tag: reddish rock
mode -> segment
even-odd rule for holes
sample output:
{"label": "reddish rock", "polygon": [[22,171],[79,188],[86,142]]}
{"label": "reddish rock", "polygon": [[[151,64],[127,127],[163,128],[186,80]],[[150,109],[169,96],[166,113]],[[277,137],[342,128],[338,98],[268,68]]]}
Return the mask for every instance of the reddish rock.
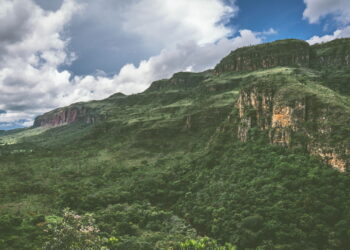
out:
{"label": "reddish rock", "polygon": [[94,123],[96,119],[91,113],[89,109],[85,107],[81,106],[69,106],[69,107],[57,109],[40,116],[35,119],[33,127],[55,127],[73,123],[79,121],[87,123]]}

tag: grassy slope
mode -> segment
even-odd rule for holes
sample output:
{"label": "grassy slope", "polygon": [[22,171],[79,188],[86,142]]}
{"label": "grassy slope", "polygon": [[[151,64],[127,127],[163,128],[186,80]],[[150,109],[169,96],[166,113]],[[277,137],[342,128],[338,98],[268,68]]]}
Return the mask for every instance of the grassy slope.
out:
{"label": "grassy slope", "polygon": [[[267,146],[263,139],[259,142],[246,145],[237,142],[227,117],[234,111],[234,103],[241,87],[257,80],[285,84],[287,88],[305,91],[318,95],[326,102],[335,102],[348,110],[349,99],[319,85],[322,77],[319,72],[306,69],[274,68],[268,70],[244,73],[227,73],[216,76],[208,72],[203,73],[203,79],[186,88],[163,81],[166,87],[151,89],[143,93],[127,97],[113,96],[103,101],[87,103],[106,115],[107,120],[93,125],[76,124],[50,129],[27,129],[13,134],[0,137],[1,141],[11,145],[0,147],[0,175],[0,210],[2,214],[19,214],[26,218],[40,214],[58,214],[61,209],[68,206],[81,212],[92,211],[100,218],[100,226],[109,234],[126,239],[151,241],[148,234],[157,232],[161,229],[148,229],[131,219],[138,229],[125,234],[120,231],[112,233],[112,225],[102,221],[110,205],[132,207],[138,204],[150,203],[157,208],[146,206],[146,210],[166,211],[178,215],[196,228],[198,233],[211,236],[224,242],[229,241],[243,247],[273,244],[297,244],[298,235],[277,235],[278,230],[285,234],[291,228],[299,233],[304,232],[306,237],[294,247],[303,246],[306,242],[316,249],[318,239],[307,233],[300,223],[289,228],[277,224],[270,232],[249,227],[243,229],[248,217],[258,215],[253,224],[292,223],[290,219],[282,220],[279,213],[271,214],[274,206],[291,216],[292,211],[287,209],[284,204],[297,199],[298,193],[302,192],[301,198],[306,200],[323,185],[327,187],[339,182],[336,192],[342,190],[335,198],[346,199],[349,187],[346,180],[334,171],[323,166],[319,161],[300,152],[294,152]],[[310,227],[315,223],[322,224],[323,236],[335,225],[333,221],[324,225],[324,211],[301,207],[296,216],[319,216],[318,220],[305,223]],[[300,181],[308,184],[305,191],[300,191],[282,177],[292,174],[307,176]],[[340,208],[330,214],[342,213],[342,219],[346,218],[346,201],[336,201]],[[269,196],[280,186],[282,191],[271,196],[274,200],[284,203],[279,205],[269,201]],[[263,183],[275,182],[272,186],[255,194]],[[316,174],[333,176],[330,180],[316,178]],[[286,166],[292,159],[295,163],[289,173]],[[317,196],[316,201],[321,203],[328,200]],[[265,200],[258,200],[259,196],[266,196]],[[24,236],[22,241],[29,242]]]}

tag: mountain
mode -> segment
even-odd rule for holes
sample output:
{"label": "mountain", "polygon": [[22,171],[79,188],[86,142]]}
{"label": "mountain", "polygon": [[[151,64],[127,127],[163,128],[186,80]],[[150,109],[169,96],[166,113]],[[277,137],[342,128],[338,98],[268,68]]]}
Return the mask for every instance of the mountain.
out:
{"label": "mountain", "polygon": [[[51,111],[36,118],[32,128],[0,134],[0,160],[1,181],[0,214],[1,226],[0,246],[6,249],[38,248],[51,237],[42,232],[54,216],[61,218],[61,209],[68,207],[81,214],[88,212],[93,213],[101,233],[107,240],[105,245],[112,249],[162,249],[166,248],[185,249],[185,244],[220,245],[231,250],[234,244],[238,249],[345,249],[350,243],[346,234],[350,219],[348,211],[350,199],[348,170],[350,166],[350,39],[340,39],[311,46],[304,41],[290,39],[241,48],[229,53],[214,69],[199,73],[180,72],[167,79],[154,82],[142,93],[128,96],[118,93],[104,100],[78,103]],[[114,236],[118,241],[109,242]]]}
{"label": "mountain", "polygon": [[298,79],[302,75],[296,74],[296,76],[291,78],[283,83],[283,78],[278,82],[269,82],[259,79],[250,85],[243,88],[240,93],[236,106],[239,113],[239,117],[238,136],[241,141],[247,141],[249,138],[249,131],[255,127],[263,131],[267,131],[270,143],[274,143],[284,146],[303,146],[309,153],[320,156],[326,163],[344,172],[349,165],[350,142],[348,136],[350,131],[346,125],[350,122],[349,103],[348,99],[322,86],[319,86],[310,79],[305,82]]}
{"label": "mountain", "polygon": [[349,38],[344,39],[338,39],[330,42],[311,46],[306,42],[301,40],[291,39],[277,41],[270,43],[247,47],[240,48],[230,53],[227,57],[223,58],[219,64],[214,68],[217,73],[227,72],[252,71],[262,69],[266,69],[279,66],[296,67],[303,67],[315,69],[323,69],[330,66],[332,67],[339,66],[340,68],[349,66],[350,62],[349,53],[350,53]]}
{"label": "mountain", "polygon": [[[341,171],[345,171],[349,164],[350,141],[346,136],[349,132],[346,125],[350,122],[349,114],[350,102],[345,98],[320,85],[325,85],[322,78],[317,79],[317,71],[326,67],[346,68],[350,67],[350,39],[340,39],[325,44],[312,46],[301,40],[290,39],[260,45],[241,48],[232,52],[217,65],[214,70],[202,73],[176,73],[171,79],[154,82],[144,94],[162,92],[172,89],[181,91],[198,87],[202,92],[205,82],[212,82],[212,92],[217,92],[216,88],[225,88],[225,86],[216,85],[216,80],[226,73],[266,70],[276,67],[296,67],[293,72],[282,73],[281,71],[274,72],[266,71],[267,76],[257,76],[241,89],[235,108],[239,111],[239,117],[235,117],[235,122],[239,123],[238,130],[238,138],[242,141],[248,141],[248,133],[251,128],[256,127],[269,132],[269,141],[283,146],[303,146],[312,154],[320,156],[325,162]],[[105,105],[104,102],[78,103],[65,108],[58,109],[36,118],[33,127],[54,127],[80,121],[87,124],[106,119]],[[118,94],[111,98],[124,98],[122,102],[127,102],[133,98]],[[270,78],[280,78],[279,82]],[[191,122],[189,115],[187,122]],[[163,98],[167,95],[163,94]]]}

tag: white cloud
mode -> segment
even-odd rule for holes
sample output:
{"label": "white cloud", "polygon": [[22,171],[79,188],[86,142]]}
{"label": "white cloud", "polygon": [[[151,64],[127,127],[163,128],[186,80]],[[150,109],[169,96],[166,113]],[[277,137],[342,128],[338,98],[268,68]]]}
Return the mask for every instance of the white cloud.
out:
{"label": "white cloud", "polygon": [[350,37],[350,26],[344,27],[346,28],[336,30],[333,34],[329,35],[319,36],[314,36],[308,40],[307,41],[308,43],[312,45],[313,44],[327,42],[336,39],[341,38]]}
{"label": "white cloud", "polygon": [[304,0],[306,7],[303,14],[304,18],[308,19],[310,23],[317,23],[320,19],[325,17],[328,15],[333,15],[337,21],[341,24],[345,25],[350,23],[350,0]]}
{"label": "white cloud", "polygon": [[[310,38],[307,42],[311,44],[326,42],[339,38],[350,37],[350,26],[347,24],[350,24],[350,0],[304,0],[306,7],[303,14],[304,19],[308,19],[309,23],[316,23],[327,16],[332,16],[336,20],[336,24],[339,28],[331,34],[322,36],[314,36]],[[326,23],[326,28],[328,25]]]}
{"label": "white cloud", "polygon": [[[239,35],[232,39],[226,37],[233,32],[222,24],[227,21],[227,15],[234,15],[237,9],[234,5],[228,7],[219,0],[193,0],[190,5],[188,1],[182,0],[173,1],[167,0],[135,0],[123,5],[122,9],[125,13],[123,26],[127,31],[137,35],[140,43],[153,41],[160,50],[159,54],[141,62],[136,66],[132,64],[125,64],[115,76],[108,77],[101,71],[94,75],[76,76],[66,70],[59,70],[60,66],[69,64],[75,57],[74,53],[68,51],[69,39],[64,37],[65,27],[70,24],[71,17],[80,10],[85,10],[73,0],[65,0],[60,8],[55,11],[45,11],[31,0],[2,0],[0,5],[0,109],[7,112],[0,114],[0,124],[30,124],[35,116],[57,107],[68,105],[74,102],[105,98],[116,92],[122,92],[128,94],[141,92],[150,86],[152,81],[169,77],[175,72],[188,70],[195,71],[202,71],[213,67],[218,61],[232,50],[242,46],[261,43],[264,36],[275,33],[273,29],[264,32],[256,33],[249,30],[239,30]],[[129,15],[129,19],[125,19]]]}
{"label": "white cloud", "polygon": [[181,71],[193,71],[197,72],[206,70],[212,68],[225,56],[231,51],[239,47],[261,43],[262,39],[258,34],[248,30],[241,30],[238,36],[232,39],[222,38],[219,42],[201,45],[193,41],[189,41],[178,44],[175,48],[165,49],[158,55],[143,61],[136,67],[132,64],[128,64],[123,67],[118,74],[111,79],[100,77],[95,78],[90,76],[85,77],[81,79],[74,79],[82,85],[84,82],[85,89],[90,89],[94,88],[96,81],[100,85],[106,86],[103,90],[97,89],[93,90],[96,96],[104,96],[114,92],[122,92],[126,94],[138,93],[148,88],[153,81],[160,79],[169,77],[176,72]]}
{"label": "white cloud", "polygon": [[85,101],[93,99],[102,99],[116,92],[122,92],[126,94],[132,94],[141,92],[148,88],[153,81],[169,77],[176,72],[183,71],[203,71],[212,68],[225,56],[231,51],[239,47],[261,43],[262,41],[258,34],[248,30],[240,30],[240,35],[232,39],[223,38],[217,43],[199,45],[193,41],[184,42],[173,48],[162,50],[160,54],[152,57],[147,60],[141,61],[139,65],[128,64],[121,68],[119,73],[110,78],[102,76],[91,76],[75,77],[72,81],[75,88],[71,89],[70,94],[65,97],[66,102],[70,103],[78,101]]}
{"label": "white cloud", "polygon": [[144,41],[155,44],[165,46],[174,45],[189,40],[193,40],[200,44],[202,44],[214,42],[232,33],[232,30],[223,25],[228,21],[228,17],[232,17],[239,10],[235,5],[227,6],[220,0],[165,0],[142,0],[134,3],[125,12],[125,17],[124,28],[129,32],[137,33]]}
{"label": "white cloud", "polygon": [[[63,4],[59,10],[55,12],[47,12],[43,10],[31,1],[27,0],[4,0],[0,2],[0,76],[0,107],[8,112],[0,116],[0,123],[18,117],[22,117],[22,119],[29,119],[47,109],[59,105],[58,92],[65,89],[69,84],[69,73],[65,71],[61,72],[57,69],[59,65],[70,62],[72,58],[70,53],[67,53],[66,48],[68,41],[63,38],[61,33],[64,27],[70,20],[72,16],[80,7],[72,0],[65,0]],[[26,109],[26,115],[22,114]]]}
{"label": "white cloud", "polygon": [[276,30],[272,28],[269,29],[265,31],[259,32],[256,33],[263,35],[273,35],[278,33],[277,30]]}

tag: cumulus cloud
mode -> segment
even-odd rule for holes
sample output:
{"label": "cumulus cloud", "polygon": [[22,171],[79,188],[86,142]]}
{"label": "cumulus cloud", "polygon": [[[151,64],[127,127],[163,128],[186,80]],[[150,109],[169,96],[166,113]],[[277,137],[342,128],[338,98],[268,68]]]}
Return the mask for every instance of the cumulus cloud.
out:
{"label": "cumulus cloud", "polygon": [[319,22],[323,18],[327,16],[331,16],[336,22],[336,26],[339,28],[331,34],[322,36],[314,36],[306,41],[312,44],[326,42],[339,38],[350,37],[350,26],[347,24],[350,24],[350,0],[303,0],[306,5],[306,9],[304,10],[303,17],[313,24]]}
{"label": "cumulus cloud", "polygon": [[[168,78],[174,73],[180,71],[203,71],[212,68],[219,60],[225,56],[231,51],[239,47],[261,43],[262,39],[259,33],[255,33],[249,30],[240,30],[238,36],[232,39],[223,38],[216,43],[209,43],[204,45],[200,45],[194,41],[188,41],[178,44],[176,47],[162,50],[160,54],[143,61],[137,66],[130,64],[125,65],[113,78],[87,76],[82,78],[77,76],[74,80],[82,87],[78,90],[86,93],[77,92],[77,96],[84,96],[91,90],[94,96],[104,97],[113,92],[122,92],[126,94],[131,94],[141,92],[148,88],[153,81],[164,78]],[[104,86],[101,88],[95,86],[97,86]]]}
{"label": "cumulus cloud", "polygon": [[277,30],[276,30],[272,28],[269,29],[261,32],[257,32],[257,34],[266,35],[273,35],[278,33]]}
{"label": "cumulus cloud", "polygon": [[313,44],[327,42],[335,39],[342,38],[350,37],[350,26],[344,27],[346,28],[336,30],[333,34],[329,35],[319,36],[314,36],[310,38],[307,42],[312,45]]}
{"label": "cumulus cloud", "polygon": [[[144,59],[159,53],[163,46],[148,45],[142,41],[139,35],[129,32],[123,28],[126,17],[125,14],[129,7],[135,0],[122,1],[110,0],[75,0],[84,6],[83,10],[79,14],[74,16],[70,22],[68,29],[64,32],[71,37],[69,45],[70,51],[74,51],[78,57],[69,67],[74,73],[80,75],[93,74],[98,69],[103,69],[108,75],[112,75],[117,70],[127,63],[137,63]],[[41,2],[47,3],[47,0],[41,0]],[[51,3],[60,0],[50,0]]]}
{"label": "cumulus cloud", "polygon": [[32,116],[26,112],[12,112],[10,113],[0,113],[0,128],[3,129],[12,128],[16,128],[26,126],[31,126],[32,124]]}
{"label": "cumulus cloud", "polygon": [[64,89],[69,83],[69,72],[60,72],[57,70],[58,66],[65,63],[69,63],[74,56],[66,51],[68,40],[62,38],[61,32],[72,16],[80,7],[72,0],[65,0],[60,9],[55,12],[46,12],[29,0],[2,0],[0,4],[0,97],[0,109],[8,111],[0,116],[0,122],[8,122],[12,119],[13,121],[18,118],[29,120],[35,115],[48,108],[55,107],[59,104],[57,93],[60,89]]}
{"label": "cumulus cloud", "polygon": [[145,0],[138,1],[129,6],[125,13],[125,19],[124,26],[125,30],[138,34],[144,41],[165,46],[169,46],[169,44],[175,44],[190,40],[194,40],[200,44],[210,43],[218,40],[231,34],[232,30],[228,28],[224,25],[232,15],[236,13],[238,9],[235,5],[226,6],[222,0],[175,0]]}
{"label": "cumulus cloud", "polygon": [[336,20],[341,24],[345,25],[350,23],[350,0],[304,0],[306,7],[303,14],[304,18],[308,19],[310,23],[317,23],[320,19],[325,17],[328,15],[333,15]]}
{"label": "cumulus cloud", "polygon": [[[77,56],[68,50],[70,39],[65,36],[66,27],[71,24],[72,17],[78,12],[82,13],[96,5],[96,1],[84,1],[83,5],[75,0],[64,0],[60,8],[50,11],[44,10],[31,0],[2,0],[0,6],[0,109],[6,112],[0,112],[0,127],[23,125],[29,126],[35,116],[52,109],[80,101],[88,101],[94,99],[103,99],[116,92],[122,92],[127,94],[138,93],[149,87],[152,81],[169,77],[174,73],[180,71],[201,71],[213,67],[218,61],[232,50],[242,46],[261,43],[265,35],[276,33],[273,29],[263,32],[255,32],[248,30],[241,30],[235,38],[231,39],[226,38],[234,32],[225,26],[228,16],[236,13],[237,9],[234,5],[226,6],[222,0],[193,0],[189,6],[186,0],[134,0],[121,5],[116,2],[110,6],[124,13],[115,26],[121,28],[125,34],[133,34],[140,43],[152,43],[160,52],[137,64],[130,63],[123,66],[117,73],[108,77],[101,70],[93,75],[75,75],[67,70],[59,70],[64,65],[69,65]],[[102,0],[107,3],[112,4],[109,0]]]}

